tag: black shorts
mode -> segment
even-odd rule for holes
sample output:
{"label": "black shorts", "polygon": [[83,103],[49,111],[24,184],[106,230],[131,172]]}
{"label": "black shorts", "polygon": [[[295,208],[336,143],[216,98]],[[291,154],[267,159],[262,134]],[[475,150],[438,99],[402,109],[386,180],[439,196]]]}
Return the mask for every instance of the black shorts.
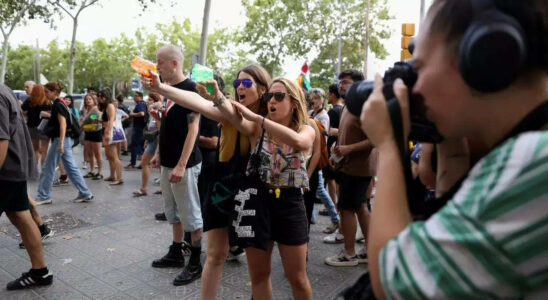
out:
{"label": "black shorts", "polygon": [[29,209],[29,201],[27,191],[27,181],[17,182],[0,180],[0,195],[2,195],[0,198],[0,217],[3,212],[11,212],[24,211]]}
{"label": "black shorts", "polygon": [[276,199],[275,190],[270,188],[260,188],[259,195],[266,198],[268,202],[268,208],[270,212],[270,234],[271,240],[283,245],[300,245],[308,243],[309,239],[308,230],[308,224],[305,205],[301,189],[294,188],[280,189],[280,197]]}
{"label": "black shorts", "polygon": [[213,204],[209,196],[204,202],[202,206],[203,230],[205,232],[213,229],[224,228],[229,226],[231,221],[231,215],[234,208],[235,202],[233,197],[217,204]]}
{"label": "black shorts", "polygon": [[325,180],[329,180],[336,179],[338,172],[335,171],[328,166],[326,166],[326,167],[322,169],[323,177]]}
{"label": "black shorts", "polygon": [[85,132],[85,135],[84,139],[85,141],[96,142],[102,142],[103,133],[102,130],[98,130],[100,131]]}
{"label": "black shorts", "polygon": [[341,172],[337,175],[336,181],[339,186],[339,194],[337,206],[341,209],[356,211],[367,201],[367,191],[372,177],[351,176]]}

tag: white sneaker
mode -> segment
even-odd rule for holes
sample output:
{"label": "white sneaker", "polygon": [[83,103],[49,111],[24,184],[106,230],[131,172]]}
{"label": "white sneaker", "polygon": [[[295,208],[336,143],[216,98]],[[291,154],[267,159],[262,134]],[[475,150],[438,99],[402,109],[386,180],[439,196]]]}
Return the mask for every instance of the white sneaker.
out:
{"label": "white sneaker", "polygon": [[51,199],[41,200],[37,199],[36,198],[35,203],[37,206],[47,204],[51,204],[52,202],[52,200]]}
{"label": "white sneaker", "polygon": [[368,257],[367,253],[364,252],[360,254],[357,254],[354,256],[357,260],[359,264],[363,264],[368,263]]}
{"label": "white sneaker", "polygon": [[337,255],[325,258],[325,262],[327,265],[339,267],[344,266],[357,266],[359,263],[358,258],[355,256],[349,256],[344,249]]}
{"label": "white sneaker", "polygon": [[235,247],[231,247],[227,255],[226,261],[231,261],[238,260],[239,257],[241,257],[245,256],[245,252],[244,249],[237,246],[233,246]]}
{"label": "white sneaker", "polygon": [[93,195],[84,196],[80,196],[79,194],[79,196],[72,200],[72,202],[77,203],[87,202],[91,201],[94,197]]}
{"label": "white sneaker", "polygon": [[356,233],[356,242],[361,243],[365,243],[365,238],[361,230],[358,229]]}
{"label": "white sneaker", "polygon": [[323,242],[325,243],[332,244],[336,244],[343,243],[344,241],[344,236],[341,234],[340,234],[338,230],[337,231],[323,238]]}

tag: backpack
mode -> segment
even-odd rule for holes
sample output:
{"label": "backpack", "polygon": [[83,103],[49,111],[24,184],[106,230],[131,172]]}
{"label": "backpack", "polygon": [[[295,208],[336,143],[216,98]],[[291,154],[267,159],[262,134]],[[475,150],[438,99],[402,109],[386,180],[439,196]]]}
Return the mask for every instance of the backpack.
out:
{"label": "backpack", "polygon": [[315,121],[318,128],[322,135],[320,139],[320,143],[321,153],[320,158],[318,162],[317,169],[322,169],[328,166],[329,162],[329,155],[325,136],[327,136],[325,128],[321,122],[318,119],[314,118],[313,120]]}
{"label": "backpack", "polygon": [[81,131],[79,123],[75,116],[70,112],[69,108],[65,105],[62,106],[67,110],[67,111],[69,115],[69,120],[67,120],[66,133],[66,135],[74,140],[74,144],[71,146],[73,147],[77,146],[79,144],[80,140],[79,140],[81,133]]}

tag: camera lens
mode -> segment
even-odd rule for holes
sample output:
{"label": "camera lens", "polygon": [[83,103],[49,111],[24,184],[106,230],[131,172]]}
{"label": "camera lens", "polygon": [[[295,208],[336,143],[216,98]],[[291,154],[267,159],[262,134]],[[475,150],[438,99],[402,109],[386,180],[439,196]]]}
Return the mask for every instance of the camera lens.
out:
{"label": "camera lens", "polygon": [[346,106],[350,113],[358,117],[360,116],[363,104],[367,99],[373,90],[374,85],[374,81],[358,81],[351,86],[346,93],[345,98],[345,102]]}

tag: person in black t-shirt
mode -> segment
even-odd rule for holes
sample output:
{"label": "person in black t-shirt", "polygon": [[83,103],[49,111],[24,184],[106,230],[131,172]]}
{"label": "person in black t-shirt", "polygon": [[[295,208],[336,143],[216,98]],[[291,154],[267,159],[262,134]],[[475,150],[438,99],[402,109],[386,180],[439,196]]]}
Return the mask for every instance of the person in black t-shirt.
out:
{"label": "person in black t-shirt", "polygon": [[71,121],[69,108],[58,98],[63,86],[56,82],[51,82],[45,85],[45,93],[48,100],[53,101],[51,116],[47,131],[51,139],[51,146],[48,152],[46,162],[40,175],[40,182],[38,188],[38,194],[35,201],[37,205],[52,203],[51,194],[51,190],[54,178],[55,168],[58,164],[61,159],[70,180],[79,192],[78,196],[72,202],[87,202],[93,199],[93,195],[88,188],[80,171],[73,157],[72,151],[73,139],[69,134],[67,129]]}
{"label": "person in black t-shirt", "polygon": [[[200,118],[199,114],[176,104],[172,101],[167,99],[160,127],[159,146],[151,163],[157,166],[159,161],[161,168],[161,186],[164,199],[164,209],[167,220],[173,225],[173,243],[165,256],[152,262],[152,267],[181,267],[185,264],[182,252],[183,232],[191,232],[191,255],[188,263],[184,270],[174,280],[173,285],[184,285],[192,282],[201,276],[202,268],[200,260],[203,225],[199,195],[197,183],[201,167],[202,158],[198,145],[198,137]],[[181,49],[171,45],[160,48],[157,52],[157,65],[158,71],[163,81],[179,89],[196,92],[196,84],[182,73],[183,55]]]}
{"label": "person in black t-shirt", "polygon": [[[327,145],[328,150],[331,155],[331,148],[336,142],[338,138],[338,132],[339,124],[342,112],[344,105],[344,99],[340,95],[338,89],[338,84],[331,84],[329,87],[328,98],[328,102],[333,106],[328,112],[330,122],[330,126],[328,134]],[[335,181],[335,173],[329,166],[323,169],[323,174],[328,186],[329,193],[335,205],[337,205],[338,199],[338,187]]]}
{"label": "person in black t-shirt", "polygon": [[42,165],[45,163],[49,142],[49,137],[41,132],[38,127],[42,120],[41,113],[43,111],[51,111],[51,106],[45,96],[45,90],[43,85],[35,85],[32,89],[28,98],[24,102],[21,108],[24,114],[27,118],[27,125],[32,141],[33,148],[36,156],[36,160]]}
{"label": "person in black t-shirt", "polygon": [[[200,122],[200,127],[199,146],[202,156],[202,163],[201,172],[198,181],[198,186],[200,194],[200,198],[202,205],[204,201],[210,197],[214,176],[214,170],[216,159],[217,148],[220,132],[219,123],[202,115]],[[218,84],[220,91],[224,94],[224,80],[219,76],[215,74],[214,77]]]}

